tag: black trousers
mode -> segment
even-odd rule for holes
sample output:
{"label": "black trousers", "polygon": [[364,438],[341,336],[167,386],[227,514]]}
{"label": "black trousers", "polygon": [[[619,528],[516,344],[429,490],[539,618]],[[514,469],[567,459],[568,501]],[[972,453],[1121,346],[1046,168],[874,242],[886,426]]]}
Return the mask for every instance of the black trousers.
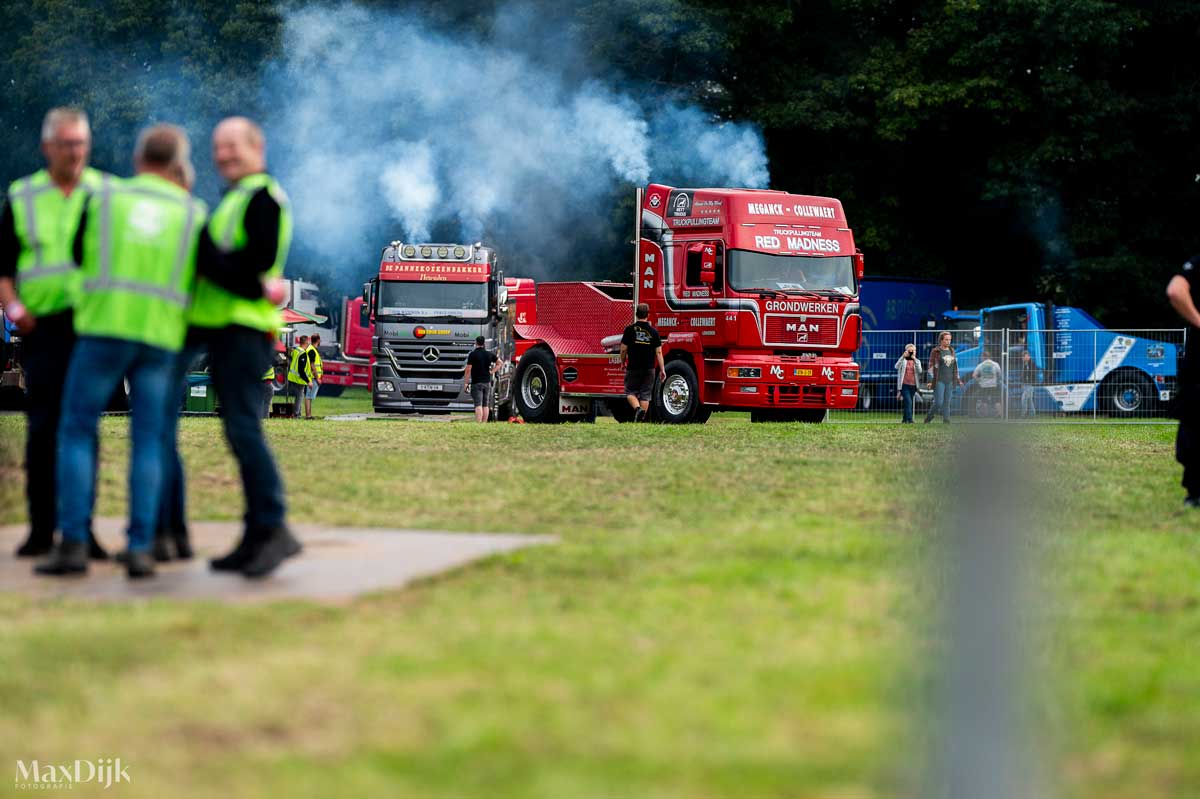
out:
{"label": "black trousers", "polygon": [[246,504],[245,520],[249,537],[261,536],[283,524],[286,512],[284,486],[261,426],[262,395],[262,375],[274,357],[273,342],[267,334],[237,325],[210,332],[208,340],[212,378],[222,409],[222,420],[227,440],[238,463]]}
{"label": "black trousers", "polygon": [[1183,467],[1182,486],[1186,489],[1188,497],[1200,497],[1200,421],[1184,419],[1180,421],[1177,433],[1176,444],[1176,459]]}
{"label": "black trousers", "polygon": [[56,444],[66,373],[75,341],[71,311],[62,313],[38,318],[35,330],[28,336],[23,338],[21,359],[25,373],[27,414],[26,469],[26,486],[31,540],[50,541],[57,527],[56,484]]}

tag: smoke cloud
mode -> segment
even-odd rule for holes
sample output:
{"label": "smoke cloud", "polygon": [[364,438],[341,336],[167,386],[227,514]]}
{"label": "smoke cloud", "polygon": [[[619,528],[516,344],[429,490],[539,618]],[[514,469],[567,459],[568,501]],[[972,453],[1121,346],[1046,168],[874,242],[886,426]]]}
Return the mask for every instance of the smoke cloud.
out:
{"label": "smoke cloud", "polygon": [[[503,46],[477,36],[435,30],[421,18],[343,4],[312,6],[285,15],[282,60],[269,71],[267,87],[273,105],[267,120],[271,165],[292,199],[298,247],[330,262],[347,284],[369,278],[380,249],[390,240],[483,239],[496,244],[509,259],[507,272],[542,277],[572,275],[571,263],[586,260],[589,248],[609,248],[628,237],[633,214],[614,231],[614,213],[623,192],[651,181],[683,185],[766,186],[769,177],[762,134],[750,125],[722,122],[671,97],[613,84],[597,74],[580,79],[577,65],[562,70],[514,44]],[[492,24],[501,34],[519,23],[521,10],[501,11]]]}

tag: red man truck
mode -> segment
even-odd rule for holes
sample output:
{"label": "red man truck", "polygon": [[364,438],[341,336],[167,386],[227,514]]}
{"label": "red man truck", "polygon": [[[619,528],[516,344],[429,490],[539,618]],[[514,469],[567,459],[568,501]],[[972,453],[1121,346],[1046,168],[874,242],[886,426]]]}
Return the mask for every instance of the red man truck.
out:
{"label": "red man truck", "polygon": [[749,410],[753,421],[821,422],[830,408],[852,409],[857,403],[859,367],[852,357],[860,342],[858,291],[864,265],[838,199],[747,189],[680,189],[654,184],[638,192],[639,218],[636,225],[634,282],[630,284],[580,282],[550,283],[509,288],[516,317],[518,363],[514,401],[522,417],[534,423],[595,416],[597,402],[604,401],[619,420],[633,416],[623,397],[623,367],[616,352],[622,328],[633,321],[633,308],[642,301],[650,305],[650,321],[662,334],[667,377],[656,383],[652,399],[653,417],[668,423],[704,422],[715,410]]}

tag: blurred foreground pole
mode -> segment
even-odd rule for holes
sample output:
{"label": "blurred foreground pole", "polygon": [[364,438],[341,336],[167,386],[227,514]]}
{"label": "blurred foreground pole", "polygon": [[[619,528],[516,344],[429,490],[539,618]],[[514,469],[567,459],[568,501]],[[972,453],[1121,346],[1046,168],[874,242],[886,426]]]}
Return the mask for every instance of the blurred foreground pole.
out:
{"label": "blurred foreground pole", "polygon": [[1028,575],[1036,502],[1031,464],[1024,462],[1008,426],[979,425],[964,431],[947,475],[936,478],[941,495],[940,550],[931,566],[940,570],[940,629],[934,639],[945,643],[933,673],[939,678],[932,753],[924,796],[940,799],[1027,799],[1046,795],[1033,754],[1037,747],[1030,718],[1032,674],[1030,612],[1038,600],[1028,594],[1039,582]]}

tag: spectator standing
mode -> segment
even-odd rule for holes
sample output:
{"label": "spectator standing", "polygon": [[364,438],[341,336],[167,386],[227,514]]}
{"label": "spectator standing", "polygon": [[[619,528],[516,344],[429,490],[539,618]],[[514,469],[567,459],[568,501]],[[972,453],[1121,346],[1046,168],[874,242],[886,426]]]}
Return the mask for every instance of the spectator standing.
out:
{"label": "spectator standing", "polygon": [[1005,385],[1000,365],[992,359],[988,350],[983,350],[980,362],[973,371],[972,376],[979,390],[978,400],[982,403],[984,412],[980,415],[1000,417],[1002,413],[1002,389]]}
{"label": "spectator standing", "polygon": [[1187,340],[1193,344],[1186,348],[1179,374],[1179,392],[1174,405],[1174,412],[1179,420],[1175,451],[1176,460],[1183,466],[1182,485],[1186,492],[1185,505],[1191,508],[1200,508],[1200,345],[1200,315],[1196,302],[1196,287],[1200,280],[1200,252],[1184,263],[1180,273],[1172,278],[1167,287],[1167,296],[1172,306],[1188,325]]}
{"label": "spectator standing", "polygon": [[475,415],[477,422],[484,423],[488,421],[493,395],[492,379],[501,365],[498,356],[486,349],[484,336],[476,336],[475,347],[468,356],[464,372],[464,387],[472,396]]}
{"label": "spectator standing", "polygon": [[1021,417],[1026,418],[1036,416],[1036,386],[1042,383],[1041,371],[1037,367],[1028,349],[1023,349],[1020,362],[1014,374],[1015,378],[1014,384],[1020,388],[1020,397]]}
{"label": "spectator standing", "polygon": [[94,506],[98,420],[115,388],[127,377],[130,383],[131,441],[128,543],[126,569],[130,579],[154,576],[151,547],[157,527],[165,468],[163,442],[168,410],[177,400],[171,377],[186,334],[186,313],[195,273],[197,245],[207,209],[175,182],[180,162],[189,160],[190,149],[185,133],[174,125],[155,125],[139,134],[134,156],[136,176],[129,180],[108,180],[89,199],[77,232],[76,253],[81,264],[82,290],[75,309],[74,328],[79,338],[68,369],[58,441],[58,509],[63,538],[47,560],[34,568],[37,574],[58,576],[87,571],[87,536]]}
{"label": "spectator standing", "polygon": [[309,345],[309,336],[301,335],[297,339],[290,355],[287,379],[289,392],[288,393],[294,404],[293,413],[293,418],[301,418],[304,403],[307,396],[308,387],[312,381],[310,366]]}
{"label": "spectator standing", "polygon": [[623,334],[620,347],[620,357],[626,368],[624,386],[628,402],[635,411],[635,421],[646,421],[648,414],[650,397],[653,389],[656,371],[665,378],[665,368],[662,351],[662,340],[658,331],[648,322],[649,304],[642,303],[637,306],[635,313],[635,323],[627,327]]}
{"label": "spectator standing", "polygon": [[[30,524],[29,534],[16,553],[18,557],[37,557],[50,553],[58,524],[56,489],[56,444],[67,367],[76,341],[72,312],[79,294],[79,274],[72,256],[73,242],[88,194],[111,177],[88,166],[92,133],[87,115],[81,109],[62,107],[47,112],[41,130],[41,148],[48,167],[11,183],[0,221],[0,303],[12,328],[21,339],[26,388],[26,438],[25,461],[27,506]],[[88,530],[89,554],[94,559],[105,559],[107,554]]]}
{"label": "spectator standing", "polygon": [[318,393],[323,372],[323,364],[318,350],[321,340],[320,334],[313,334],[310,338],[310,342],[307,348],[308,365],[310,381],[305,392],[304,402],[306,419],[312,419],[312,404]]}
{"label": "spectator standing", "polygon": [[939,344],[931,352],[928,366],[931,380],[929,386],[934,392],[934,401],[923,420],[928,424],[939,411],[945,424],[950,424],[950,407],[956,385],[962,387],[962,382],[959,376],[957,357],[951,342],[951,332],[942,332],[939,336]]}
{"label": "spectator standing", "polygon": [[916,348],[914,343],[908,343],[905,348],[904,354],[896,363],[895,367],[897,371],[897,396],[902,402],[902,423],[913,423],[914,402],[918,386],[918,380],[921,373],[921,363],[916,354]]}

